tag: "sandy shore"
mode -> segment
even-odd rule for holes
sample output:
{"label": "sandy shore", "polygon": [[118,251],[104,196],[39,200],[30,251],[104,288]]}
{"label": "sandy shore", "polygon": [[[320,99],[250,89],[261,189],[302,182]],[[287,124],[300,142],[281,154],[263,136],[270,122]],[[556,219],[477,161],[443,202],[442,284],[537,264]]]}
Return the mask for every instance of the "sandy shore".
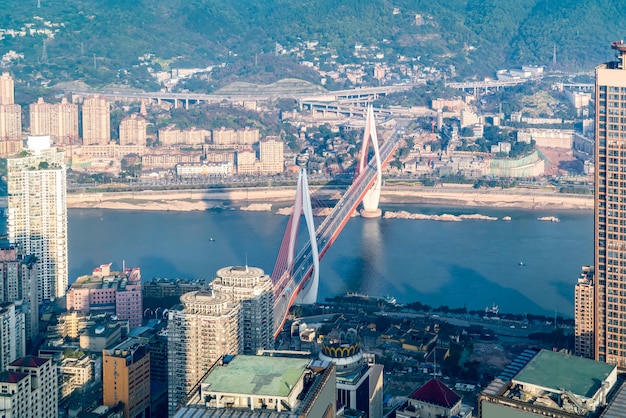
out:
{"label": "sandy shore", "polygon": [[[248,189],[197,191],[146,191],[140,192],[68,194],[67,203],[69,208],[88,208],[130,210],[184,211],[193,211],[217,208],[256,211],[272,211],[290,205],[295,197],[295,191],[287,188],[252,188]],[[435,188],[429,187],[400,187],[382,188],[381,203],[398,203],[421,204],[467,207],[498,207],[543,210],[547,209],[570,210],[593,210],[593,197],[589,195],[574,195],[562,194],[547,190],[511,189],[474,189],[470,186],[455,185]],[[322,199],[338,200],[342,192],[335,189],[321,189],[316,192]]]}

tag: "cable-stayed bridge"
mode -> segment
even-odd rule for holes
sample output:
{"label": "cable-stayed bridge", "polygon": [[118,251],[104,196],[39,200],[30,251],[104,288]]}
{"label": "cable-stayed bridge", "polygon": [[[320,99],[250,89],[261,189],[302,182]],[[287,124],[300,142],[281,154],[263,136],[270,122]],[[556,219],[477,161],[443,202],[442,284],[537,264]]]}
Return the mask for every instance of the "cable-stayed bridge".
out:
{"label": "cable-stayed bridge", "polygon": [[[392,157],[397,147],[400,138],[399,129],[379,147],[373,110],[370,105],[367,112],[366,123],[361,154],[353,182],[325,219],[315,229],[305,170],[301,169],[294,208],[289,220],[272,275],[274,286],[274,314],[275,338],[280,333],[284,325],[291,306],[297,301],[301,303],[314,303],[317,298],[319,278],[319,262],[337,238],[353,213],[363,202],[362,216],[381,216],[378,207],[381,184],[381,169]],[[296,254],[297,235],[300,229],[300,221],[303,214],[307,223],[308,241]],[[370,141],[374,151],[372,160],[368,160]]]}

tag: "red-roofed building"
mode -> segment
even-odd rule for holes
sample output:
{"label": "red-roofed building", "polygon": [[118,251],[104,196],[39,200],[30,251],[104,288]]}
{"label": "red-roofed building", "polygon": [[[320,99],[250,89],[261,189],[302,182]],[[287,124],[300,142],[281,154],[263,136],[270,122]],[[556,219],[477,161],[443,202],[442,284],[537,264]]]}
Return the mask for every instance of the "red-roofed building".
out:
{"label": "red-roofed building", "polygon": [[460,417],[471,416],[471,408],[468,415],[462,413],[462,401],[461,397],[439,380],[433,378],[415,391],[411,395],[406,406],[396,412],[396,418],[403,418],[442,417]]}
{"label": "red-roofed building", "polygon": [[28,374],[24,373],[9,371],[2,371],[0,374],[0,392],[3,396],[0,396],[0,416],[5,417],[26,417],[30,408],[32,400],[30,396],[30,380]]}
{"label": "red-roofed building", "polygon": [[[21,374],[27,375],[26,380],[22,379],[16,384],[23,386],[17,388],[21,394],[19,396],[24,396],[23,400],[24,410],[20,412],[18,404],[3,405],[0,401],[0,408],[9,406],[14,409],[0,410],[0,416],[27,418],[54,418],[58,416],[58,386],[57,365],[50,359],[29,355],[18,359],[11,363],[8,367],[8,372],[13,374],[14,379]],[[4,383],[0,383],[0,388],[4,388]],[[4,399],[0,396],[0,400]]]}

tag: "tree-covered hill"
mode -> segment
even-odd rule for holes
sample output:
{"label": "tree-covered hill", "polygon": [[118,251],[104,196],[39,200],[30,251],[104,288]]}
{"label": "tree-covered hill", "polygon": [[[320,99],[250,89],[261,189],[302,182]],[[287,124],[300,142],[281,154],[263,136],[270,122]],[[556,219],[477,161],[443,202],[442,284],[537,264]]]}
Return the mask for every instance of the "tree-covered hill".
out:
{"label": "tree-covered hill", "polygon": [[384,54],[383,61],[392,62],[402,56],[419,59],[422,65],[440,67],[454,65],[459,76],[490,76],[497,69],[525,64],[553,66],[553,53],[556,49],[557,68],[568,70],[590,69],[599,63],[611,59],[610,42],[624,37],[626,10],[620,0],[393,0],[303,0],[296,2],[289,0],[66,0],[62,1],[40,0],[40,9],[36,0],[4,0],[0,21],[0,56],[13,49],[24,57],[4,65],[23,79],[48,79],[54,82],[80,79],[92,85],[124,78],[140,88],[147,77],[145,69],[136,66],[141,55],[154,54],[157,58],[151,63],[159,67],[202,67],[210,65],[231,64],[275,51],[278,43],[288,51],[306,41],[316,41],[332,50],[338,62],[354,62],[354,45],[377,46]]}

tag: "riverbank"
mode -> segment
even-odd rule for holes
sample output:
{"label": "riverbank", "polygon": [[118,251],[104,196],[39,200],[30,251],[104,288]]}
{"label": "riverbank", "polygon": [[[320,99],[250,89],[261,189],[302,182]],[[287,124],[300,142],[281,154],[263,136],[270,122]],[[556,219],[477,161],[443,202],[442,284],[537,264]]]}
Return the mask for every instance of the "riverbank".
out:
{"label": "riverbank", "polygon": [[[179,211],[193,211],[213,209],[236,209],[258,211],[267,211],[290,205],[295,198],[295,190],[291,188],[243,188],[237,189],[123,192],[67,194],[67,208],[86,208],[130,210]],[[594,205],[593,195],[562,194],[551,190],[545,190],[514,188],[510,189],[475,189],[470,185],[446,185],[442,187],[383,187],[381,195],[381,203],[402,203],[472,207],[512,208],[538,210],[552,209],[559,210],[592,210]],[[344,191],[336,188],[320,188],[315,190],[316,198],[324,200],[338,200]]]}

